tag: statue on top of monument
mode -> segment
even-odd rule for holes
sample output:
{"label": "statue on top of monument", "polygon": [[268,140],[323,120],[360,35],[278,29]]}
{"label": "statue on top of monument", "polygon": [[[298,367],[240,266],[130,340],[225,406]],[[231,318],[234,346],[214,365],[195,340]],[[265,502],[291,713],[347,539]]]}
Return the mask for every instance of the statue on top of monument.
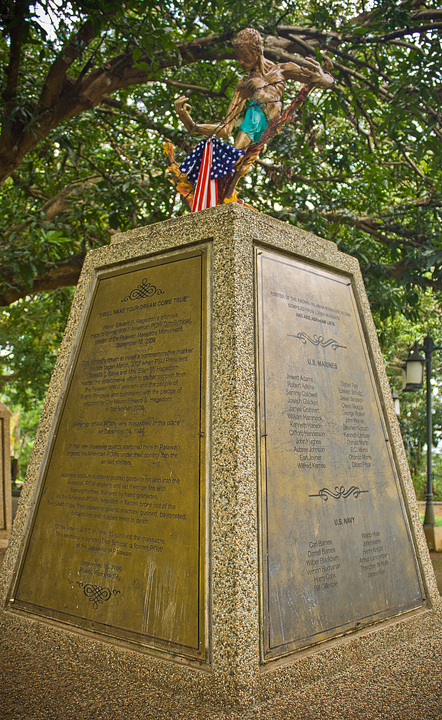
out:
{"label": "statue on top of monument", "polygon": [[[235,54],[242,67],[248,74],[237,83],[225,117],[221,122],[208,124],[195,123],[190,114],[186,96],[182,96],[175,101],[176,112],[187,130],[205,136],[206,140],[201,141],[178,169],[173,159],[173,150],[170,144],[166,144],[166,152],[169,156],[169,168],[172,174],[172,181],[193,211],[232,200],[237,201],[235,186],[240,177],[245,174],[258,155],[265,143],[279,131],[302,104],[313,87],[331,88],[335,83],[334,78],[313,59],[298,57],[296,62],[274,63],[264,57],[264,43],[259,32],[250,27],[238,32],[233,41]],[[281,115],[283,92],[288,78],[307,83],[285,112]],[[228,140],[247,102],[247,107],[233,146],[223,142]]]}

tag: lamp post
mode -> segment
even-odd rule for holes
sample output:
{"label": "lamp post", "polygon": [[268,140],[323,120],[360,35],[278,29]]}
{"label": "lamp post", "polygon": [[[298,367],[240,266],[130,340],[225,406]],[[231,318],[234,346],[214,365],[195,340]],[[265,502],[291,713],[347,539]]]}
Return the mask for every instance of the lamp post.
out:
{"label": "lamp post", "polygon": [[[413,392],[423,387],[423,369],[424,363],[426,368],[426,427],[427,461],[426,504],[424,523],[424,527],[435,527],[435,521],[433,487],[432,458],[432,400],[431,377],[431,358],[434,351],[441,350],[442,346],[435,346],[433,339],[429,336],[425,336],[422,347],[415,343],[407,358],[403,371],[403,392]],[[420,355],[420,351],[424,351],[425,359]]]}
{"label": "lamp post", "polygon": [[399,419],[400,415],[400,398],[397,394],[393,388],[392,393],[392,398],[394,406],[395,413],[398,417]]}

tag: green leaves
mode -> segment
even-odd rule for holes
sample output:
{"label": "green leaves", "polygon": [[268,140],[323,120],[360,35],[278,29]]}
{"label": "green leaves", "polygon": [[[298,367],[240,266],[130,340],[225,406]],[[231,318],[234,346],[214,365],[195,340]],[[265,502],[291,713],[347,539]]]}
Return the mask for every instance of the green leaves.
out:
{"label": "green leaves", "polygon": [[28,298],[19,301],[9,308],[0,311],[0,344],[2,348],[0,359],[0,384],[4,387],[2,380],[4,376],[13,375],[15,381],[6,384],[7,395],[5,399],[10,403],[19,403],[25,410],[29,410],[44,397],[67,320],[73,293],[71,289],[49,293],[44,293],[37,298]]}
{"label": "green leaves", "polygon": [[[336,62],[333,72],[339,83],[333,91],[314,90],[300,114],[267,147],[255,168],[238,186],[240,197],[258,209],[330,239],[360,261],[370,299],[380,325],[390,317],[413,316],[420,311],[419,294],[431,287],[438,296],[442,289],[442,129],[440,118],[442,88],[440,27],[417,34],[403,34],[409,27],[422,26],[412,2],[381,0],[367,10],[361,3],[290,2],[282,9],[262,0],[166,0],[117,3],[82,0],[61,4],[45,39],[41,11],[26,16],[27,36],[23,34],[16,94],[3,108],[3,125],[8,141],[2,147],[6,153],[30,131],[39,142],[30,145],[19,168],[4,185],[0,196],[0,276],[3,302],[9,302],[11,288],[22,294],[32,292],[36,278],[43,287],[48,267],[54,274],[62,262],[108,242],[113,233],[178,215],[183,209],[166,177],[163,142],[173,140],[180,161],[199,138],[184,131],[174,111],[174,99],[191,87],[192,116],[199,122],[221,122],[241,70],[232,57],[231,39],[238,30],[249,25],[278,36],[267,40],[267,54],[276,62],[282,48],[285,60],[300,51],[323,62],[327,56]],[[64,105],[74,108],[70,116],[45,134],[40,129],[45,118],[39,112],[40,94],[60,51],[88,20],[93,21],[94,37],[82,45],[60,87]],[[98,80],[107,82],[116,80],[110,101],[91,107],[89,90]],[[5,74],[9,64],[13,18],[4,17],[0,59]],[[297,92],[296,83],[287,83],[285,103]],[[138,85],[141,70],[148,74],[149,81]]]}

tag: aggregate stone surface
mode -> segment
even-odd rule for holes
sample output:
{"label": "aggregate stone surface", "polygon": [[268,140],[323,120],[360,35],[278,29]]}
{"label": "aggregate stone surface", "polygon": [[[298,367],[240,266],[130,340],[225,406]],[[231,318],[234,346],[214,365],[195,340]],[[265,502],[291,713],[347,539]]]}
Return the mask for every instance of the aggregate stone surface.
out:
{"label": "aggregate stone surface", "polygon": [[421,638],[418,642],[401,644],[387,654],[380,654],[352,666],[345,672],[323,680],[319,677],[314,683],[298,691],[294,688],[289,698],[277,698],[262,706],[243,710],[199,708],[182,697],[170,695],[166,688],[149,687],[138,681],[125,679],[123,683],[113,665],[97,668],[87,662],[70,662],[57,657],[56,647],[37,654],[23,645],[11,644],[3,636],[0,648],[0,720],[77,720],[81,718],[88,720],[149,720],[154,718],[163,720],[274,720],[291,719],[314,720],[350,718],[402,720],[440,720],[442,716],[442,629],[440,625],[431,636]]}
{"label": "aggregate stone surface", "polygon": [[[319,678],[312,684],[299,690],[294,689],[289,698],[278,698],[262,706],[245,710],[197,708],[185,698],[171,695],[166,688],[149,687],[137,680],[122,682],[116,669],[110,665],[98,669],[87,662],[69,661],[57,656],[57,647],[39,653],[4,636],[0,626],[0,720],[76,720],[80,717],[86,720],[227,720],[319,720],[327,719],[400,720],[442,720],[442,627],[415,643],[403,643],[387,654],[379,654],[352,666],[345,672],[323,680]],[[440,592],[442,592],[442,554],[430,553]],[[0,548],[0,566],[5,551]]]}
{"label": "aggregate stone surface", "polygon": [[[359,639],[351,647],[339,644],[277,673],[258,677],[259,650],[257,583],[256,543],[257,533],[255,446],[253,288],[251,244],[253,239],[337,268],[353,276],[367,321],[367,333],[378,369],[384,368],[356,260],[340,254],[335,245],[243,208],[226,206],[167,222],[167,241],[162,225],[139,229],[88,255],[46,403],[8,553],[0,583],[0,593],[6,592],[24,533],[27,514],[32,509],[32,497],[68,363],[95,267],[128,260],[213,238],[213,269],[218,280],[213,292],[213,345],[229,350],[213,364],[213,409],[212,476],[213,523],[211,530],[213,648],[215,673],[188,677],[183,666],[94,641],[79,634],[66,635],[57,628],[31,621],[0,620],[0,720],[151,720],[276,720],[357,718],[363,720],[442,720],[442,640],[441,605],[429,571],[430,563],[422,530],[416,533],[416,545],[435,611],[419,616],[416,621],[388,628]],[[400,431],[390,398],[390,389],[384,373],[380,379],[398,452],[398,461],[416,530],[420,518],[403,451],[400,442]],[[236,689],[235,681],[240,691],[234,695],[253,697],[258,704],[257,689],[273,700],[242,709],[210,705],[207,691],[223,690],[219,697],[226,697],[226,688]],[[285,696],[272,694],[283,687]],[[154,672],[160,680],[153,682]]]}

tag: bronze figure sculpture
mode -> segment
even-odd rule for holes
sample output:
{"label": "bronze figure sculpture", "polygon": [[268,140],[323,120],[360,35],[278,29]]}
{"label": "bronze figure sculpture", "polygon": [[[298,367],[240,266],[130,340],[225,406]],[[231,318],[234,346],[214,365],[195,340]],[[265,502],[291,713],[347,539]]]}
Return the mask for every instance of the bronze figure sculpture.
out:
{"label": "bronze figure sculpture", "polygon": [[[224,156],[219,170],[211,176],[218,181],[219,187],[212,205],[232,200],[238,201],[235,190],[236,183],[257,157],[265,142],[278,132],[304,100],[314,87],[331,88],[335,83],[334,78],[313,59],[299,57],[296,62],[275,63],[265,58],[263,41],[259,32],[249,27],[235,35],[233,44],[236,56],[242,67],[248,74],[237,83],[225,117],[220,123],[203,124],[195,122],[190,115],[186,96],[182,96],[175,101],[175,108],[186,129],[215,141],[215,147],[210,149],[212,159],[219,152]],[[202,141],[179,170],[174,162],[172,146],[168,143],[166,147],[173,182],[189,206],[194,207],[195,166],[198,170],[203,163],[203,155],[207,141]],[[281,116],[282,101],[285,85],[287,79],[293,79],[307,84],[287,111]],[[248,103],[243,121],[236,136],[233,148],[222,142],[228,140],[246,103]],[[193,168],[193,178],[189,182],[188,171]]]}

